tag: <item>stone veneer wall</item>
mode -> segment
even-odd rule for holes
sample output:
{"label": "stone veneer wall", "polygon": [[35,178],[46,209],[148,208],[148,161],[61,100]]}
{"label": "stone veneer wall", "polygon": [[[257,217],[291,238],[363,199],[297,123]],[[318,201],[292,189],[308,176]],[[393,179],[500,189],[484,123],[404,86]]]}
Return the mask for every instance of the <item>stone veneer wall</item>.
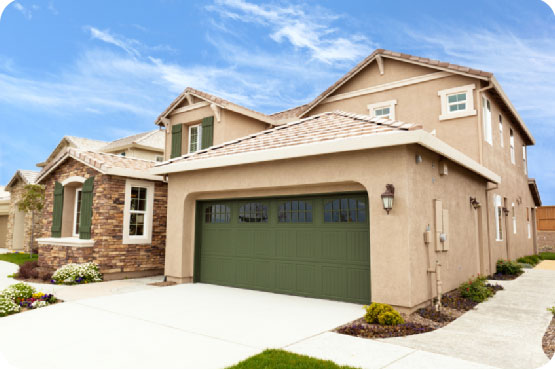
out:
{"label": "stone veneer wall", "polygon": [[162,273],[164,266],[166,230],[167,184],[162,182],[155,182],[154,206],[152,240],[152,244],[123,244],[123,222],[126,178],[101,174],[93,169],[75,160],[70,158],[43,180],[46,190],[45,217],[42,218],[41,227],[42,237],[51,237],[50,229],[52,224],[53,198],[54,181],[61,182],[70,176],[95,177],[93,195],[93,212],[91,232],[91,238],[94,242],[94,247],[71,247],[48,245],[41,245],[39,251],[39,266],[53,270],[64,264],[73,262],[79,263],[92,261],[99,265],[100,271],[104,274],[117,274],[121,276],[147,272]]}
{"label": "stone veneer wall", "polygon": [[[17,203],[21,200],[24,192],[25,183],[20,179],[18,179],[15,185],[12,186],[10,190],[10,202],[7,227],[6,240],[6,248],[10,250],[14,249],[13,244],[13,235],[15,216],[18,207]],[[32,219],[32,214],[29,212],[24,215],[24,227],[23,250],[28,252],[31,243]],[[42,217],[42,215],[36,212],[35,217],[35,239],[34,248],[35,250],[38,246],[35,240],[41,236],[41,232],[39,224]]]}
{"label": "stone veneer wall", "polygon": [[538,229],[537,236],[538,248],[539,252],[555,252],[555,231],[539,231]]}

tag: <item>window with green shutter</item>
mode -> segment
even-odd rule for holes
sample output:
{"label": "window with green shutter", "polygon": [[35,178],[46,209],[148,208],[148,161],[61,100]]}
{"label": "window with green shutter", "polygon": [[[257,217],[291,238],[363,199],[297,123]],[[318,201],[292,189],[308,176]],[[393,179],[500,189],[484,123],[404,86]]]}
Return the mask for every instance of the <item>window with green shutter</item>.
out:
{"label": "window with green shutter", "polygon": [[62,184],[56,181],[54,189],[53,212],[52,219],[51,236],[57,238],[61,237],[62,222],[63,206],[64,188]]}
{"label": "window with green shutter", "polygon": [[204,149],[209,147],[213,145],[213,140],[214,118],[212,115],[211,117],[207,117],[203,118],[201,126],[202,126],[202,136],[201,140],[202,142],[201,149]]}
{"label": "window with green shutter", "polygon": [[93,197],[94,177],[89,177],[83,184],[81,192],[80,218],[79,223],[79,239],[90,239],[91,237],[92,211]]}
{"label": "window with green shutter", "polygon": [[171,156],[169,157],[173,158],[181,156],[182,138],[182,124],[176,124],[178,125],[173,125],[171,129],[172,131]]}

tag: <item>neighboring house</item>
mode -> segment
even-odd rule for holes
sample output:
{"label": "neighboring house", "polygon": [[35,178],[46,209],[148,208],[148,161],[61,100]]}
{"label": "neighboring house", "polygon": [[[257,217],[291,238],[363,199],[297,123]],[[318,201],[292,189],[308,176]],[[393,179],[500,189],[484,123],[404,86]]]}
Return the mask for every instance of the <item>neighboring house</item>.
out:
{"label": "neighboring house", "polygon": [[539,251],[544,252],[555,252],[555,206],[543,206],[537,208],[537,223],[538,237]]}
{"label": "neighboring house", "polygon": [[162,176],[151,175],[148,171],[157,162],[111,154],[67,148],[43,168],[35,182],[45,186],[45,206],[39,226],[41,237],[38,241],[39,247],[39,266],[51,271],[67,263],[95,262],[106,279],[154,275],[163,273],[166,229],[167,186]]}
{"label": "neighboring house", "polygon": [[[4,189],[10,193],[10,202],[9,206],[6,239],[6,248],[11,250],[24,251],[29,251],[31,240],[32,216],[30,212],[26,213],[19,210],[18,203],[23,197],[25,185],[34,184],[39,172],[30,170],[17,170],[13,177],[8,183]],[[40,215],[35,215],[35,223],[40,217]],[[36,240],[33,249],[37,248]]]}
{"label": "neighboring house", "polygon": [[535,144],[533,137],[491,73],[380,49],[374,52],[314,100],[302,106],[271,115],[262,114],[188,87],[155,121],[166,128],[166,160],[150,172],[168,177],[168,220],[165,267],[168,280],[180,282],[203,282],[290,294],[364,303],[372,301],[387,303],[410,310],[432,299],[438,286],[448,292],[473,275],[493,273],[497,259],[518,257],[537,252],[535,233],[535,208],[540,202],[536,187],[528,184],[526,146]]}
{"label": "neighboring house", "polygon": [[10,193],[4,190],[4,186],[0,186],[0,249],[5,249],[7,240],[7,231],[9,215],[10,197]]}

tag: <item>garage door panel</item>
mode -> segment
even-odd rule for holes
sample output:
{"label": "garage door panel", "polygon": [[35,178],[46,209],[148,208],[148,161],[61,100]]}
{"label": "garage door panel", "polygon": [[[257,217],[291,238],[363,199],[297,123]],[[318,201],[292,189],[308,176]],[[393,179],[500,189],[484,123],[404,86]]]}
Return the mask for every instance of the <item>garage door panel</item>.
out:
{"label": "garage door panel", "polygon": [[267,229],[261,230],[254,231],[254,254],[256,257],[267,258],[272,258],[276,256],[276,250],[275,246],[276,244],[275,235],[275,231],[271,229]]}
{"label": "garage door panel", "polygon": [[322,282],[321,283],[322,276],[321,271],[321,267],[316,265],[298,264],[297,267],[297,291],[302,294],[309,296],[322,296],[322,288],[321,290]]}
{"label": "garage door panel", "polygon": [[301,259],[316,260],[321,258],[321,245],[322,235],[318,232],[314,230],[293,230],[290,232],[296,235],[296,257]]}
{"label": "garage door panel", "polygon": [[236,259],[236,281],[238,285],[243,286],[252,286],[255,281],[255,261],[243,259]]}
{"label": "garage door panel", "polygon": [[347,259],[346,240],[346,233],[343,231],[323,231],[322,258],[326,260],[340,261],[344,261]]}
{"label": "garage door panel", "polygon": [[294,293],[296,290],[297,272],[297,268],[295,263],[281,263],[277,262],[276,265],[276,281],[277,289],[283,292]]}
{"label": "garage door panel", "polygon": [[346,271],[347,277],[347,298],[350,300],[357,300],[370,301],[370,293],[369,276],[370,272],[369,269],[357,269],[353,268]]}
{"label": "garage door panel", "polygon": [[276,257],[281,258],[294,258],[296,255],[296,247],[297,245],[296,234],[289,231],[283,230],[276,230],[275,233]]}
{"label": "garage door panel", "polygon": [[239,257],[249,257],[253,255],[254,251],[254,236],[252,231],[248,230],[237,230],[234,238],[227,242],[233,242],[235,249],[235,255]]}
{"label": "garage door panel", "polygon": [[235,277],[236,263],[233,258],[227,258],[208,256],[203,256],[201,265],[201,269],[203,276],[203,281],[211,283],[234,285],[236,281]]}
{"label": "garage door panel", "polygon": [[363,264],[367,264],[369,260],[370,256],[370,250],[368,247],[369,233],[366,231],[353,231],[346,234],[346,261],[353,262]]}
{"label": "garage door panel", "polygon": [[276,285],[275,276],[275,266],[274,262],[268,261],[257,261],[254,265],[254,269],[255,277],[254,286],[262,290],[274,290]]}
{"label": "garage door panel", "polygon": [[347,284],[346,273],[346,269],[342,267],[322,266],[322,287],[324,296],[333,297],[339,299],[344,297],[346,292]]}
{"label": "garage door panel", "polygon": [[202,249],[202,253],[205,254],[223,256],[223,255],[232,256],[234,255],[233,249],[229,247],[230,245],[229,241],[234,239],[233,230],[227,229],[215,229],[203,235],[204,243],[205,248]]}

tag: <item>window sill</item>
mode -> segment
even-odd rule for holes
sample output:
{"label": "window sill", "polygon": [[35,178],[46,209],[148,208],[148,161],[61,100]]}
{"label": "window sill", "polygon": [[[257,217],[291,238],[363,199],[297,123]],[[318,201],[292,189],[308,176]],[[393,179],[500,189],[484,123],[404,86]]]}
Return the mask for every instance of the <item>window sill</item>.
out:
{"label": "window sill", "polygon": [[439,118],[440,121],[444,120],[448,120],[458,118],[473,116],[477,114],[476,110],[471,110],[469,111],[464,111],[455,113],[445,114],[440,115]]}
{"label": "window sill", "polygon": [[37,239],[38,245],[53,245],[57,246],[78,247],[93,247],[95,242],[94,240],[90,239],[81,239],[74,237],[64,237],[62,238],[43,238]]}
{"label": "window sill", "polygon": [[152,240],[151,239],[146,237],[142,238],[134,238],[124,235],[122,244],[126,245],[129,244],[140,244],[138,245],[147,244],[151,244],[152,242]]}

